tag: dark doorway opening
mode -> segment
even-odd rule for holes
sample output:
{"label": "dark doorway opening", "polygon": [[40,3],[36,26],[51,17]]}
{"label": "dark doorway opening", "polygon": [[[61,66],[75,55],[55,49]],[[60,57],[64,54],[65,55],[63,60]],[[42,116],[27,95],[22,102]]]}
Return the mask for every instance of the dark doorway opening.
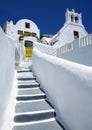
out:
{"label": "dark doorway opening", "polygon": [[74,39],[80,38],[79,37],[79,32],[78,31],[74,31]]}

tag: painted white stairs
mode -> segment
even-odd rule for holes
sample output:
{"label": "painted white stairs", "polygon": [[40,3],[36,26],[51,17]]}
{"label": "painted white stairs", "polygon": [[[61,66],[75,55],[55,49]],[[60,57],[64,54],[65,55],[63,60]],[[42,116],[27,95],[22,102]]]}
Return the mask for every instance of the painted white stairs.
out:
{"label": "painted white stairs", "polygon": [[46,99],[46,96],[42,89],[41,90],[40,85],[36,80],[36,79],[31,71],[27,70],[23,69],[25,70],[18,70],[17,72],[18,80],[17,78],[18,86],[17,84],[18,90],[16,99],[17,101],[15,107],[15,113],[16,113],[14,117],[14,121],[16,125],[11,129],[13,130],[64,130],[64,128],[60,124],[55,118],[56,114],[53,107],[50,104]]}

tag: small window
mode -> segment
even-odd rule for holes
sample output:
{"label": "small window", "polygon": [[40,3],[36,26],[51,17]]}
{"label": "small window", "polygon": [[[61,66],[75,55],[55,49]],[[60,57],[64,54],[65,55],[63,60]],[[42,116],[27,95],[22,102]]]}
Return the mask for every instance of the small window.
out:
{"label": "small window", "polygon": [[79,21],[78,17],[75,17],[75,22],[78,23]]}
{"label": "small window", "polygon": [[18,34],[23,34],[23,31],[19,30],[18,29]]}
{"label": "small window", "polygon": [[75,21],[73,19],[73,15],[71,15],[71,22]]}
{"label": "small window", "polygon": [[74,32],[74,39],[80,38],[79,37],[79,32],[75,31]]}
{"label": "small window", "polygon": [[28,28],[29,30],[30,26],[30,23],[26,22],[25,24],[25,28]]}

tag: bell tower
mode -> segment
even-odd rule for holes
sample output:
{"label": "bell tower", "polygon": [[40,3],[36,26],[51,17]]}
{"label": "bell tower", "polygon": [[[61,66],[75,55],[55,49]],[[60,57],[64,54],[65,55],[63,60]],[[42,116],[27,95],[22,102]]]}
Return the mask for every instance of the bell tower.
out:
{"label": "bell tower", "polygon": [[67,9],[65,15],[65,24],[71,23],[74,24],[78,25],[82,25],[82,18],[81,13],[79,14],[80,13],[75,13],[75,10],[73,8],[72,11],[69,11],[69,9]]}

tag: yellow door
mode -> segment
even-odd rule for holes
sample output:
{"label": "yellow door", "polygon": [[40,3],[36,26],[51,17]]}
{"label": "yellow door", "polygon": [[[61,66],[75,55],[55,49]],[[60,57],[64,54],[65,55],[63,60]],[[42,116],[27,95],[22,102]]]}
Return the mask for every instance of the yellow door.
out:
{"label": "yellow door", "polygon": [[26,47],[25,50],[25,57],[31,58],[32,56],[33,47]]}

